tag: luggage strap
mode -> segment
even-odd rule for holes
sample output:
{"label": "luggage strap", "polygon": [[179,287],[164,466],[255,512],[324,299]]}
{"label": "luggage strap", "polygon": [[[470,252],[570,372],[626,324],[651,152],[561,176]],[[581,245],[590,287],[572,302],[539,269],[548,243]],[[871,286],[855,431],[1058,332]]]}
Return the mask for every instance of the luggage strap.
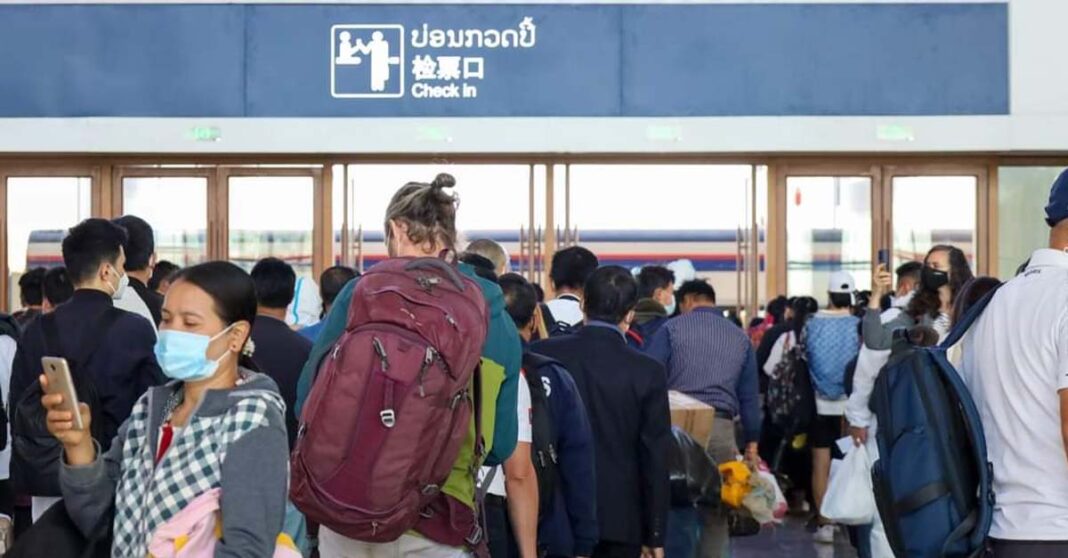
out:
{"label": "luggage strap", "polygon": [[896,501],[894,505],[894,511],[897,516],[907,515],[923,507],[949,493],[949,487],[944,483],[939,481],[925,485],[901,499]]}
{"label": "luggage strap", "polygon": [[[950,546],[954,544],[959,540],[969,535],[974,529],[978,522],[978,512],[973,510],[947,537],[942,550],[942,556],[948,556],[948,550]],[[983,551],[985,545],[981,545],[973,555],[974,556]]]}

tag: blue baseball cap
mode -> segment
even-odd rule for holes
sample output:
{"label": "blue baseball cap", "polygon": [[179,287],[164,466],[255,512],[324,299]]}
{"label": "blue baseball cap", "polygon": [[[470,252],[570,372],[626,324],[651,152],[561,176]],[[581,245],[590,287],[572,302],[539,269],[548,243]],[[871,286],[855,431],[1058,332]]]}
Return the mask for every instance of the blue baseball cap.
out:
{"label": "blue baseball cap", "polygon": [[1064,170],[1057,178],[1052,185],[1050,193],[1049,202],[1045,209],[1047,220],[1047,224],[1052,228],[1062,221],[1068,218],[1068,170]]}

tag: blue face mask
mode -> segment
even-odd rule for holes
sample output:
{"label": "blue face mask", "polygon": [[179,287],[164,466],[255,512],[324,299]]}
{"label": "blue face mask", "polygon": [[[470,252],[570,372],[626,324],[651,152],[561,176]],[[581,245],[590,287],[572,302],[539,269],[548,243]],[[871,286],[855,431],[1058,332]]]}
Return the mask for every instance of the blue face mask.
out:
{"label": "blue face mask", "polygon": [[213,376],[221,363],[231,352],[227,350],[218,360],[211,360],[207,357],[206,352],[211,342],[228,332],[234,326],[231,325],[213,337],[175,330],[165,329],[160,330],[154,353],[163,372],[168,378],[184,381],[195,381],[207,379]]}
{"label": "blue face mask", "polygon": [[667,316],[671,317],[674,313],[676,308],[676,301],[674,295],[672,297],[670,305],[666,305],[665,308]]}

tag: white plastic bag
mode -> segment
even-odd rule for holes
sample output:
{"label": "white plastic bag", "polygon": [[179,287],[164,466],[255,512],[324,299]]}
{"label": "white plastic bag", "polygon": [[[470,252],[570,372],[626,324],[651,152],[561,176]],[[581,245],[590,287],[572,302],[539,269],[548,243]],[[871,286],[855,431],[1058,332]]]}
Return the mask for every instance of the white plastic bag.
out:
{"label": "white plastic bag", "polygon": [[871,463],[866,449],[863,445],[851,449],[831,476],[826,494],[820,511],[822,516],[836,523],[846,525],[866,525],[871,523],[876,513],[876,508],[870,473]]}

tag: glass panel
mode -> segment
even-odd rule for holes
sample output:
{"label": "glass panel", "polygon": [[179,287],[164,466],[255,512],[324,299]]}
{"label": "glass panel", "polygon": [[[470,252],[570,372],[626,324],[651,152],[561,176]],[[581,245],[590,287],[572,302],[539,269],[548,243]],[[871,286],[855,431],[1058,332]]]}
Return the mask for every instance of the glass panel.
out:
{"label": "glass panel", "polygon": [[184,267],[205,261],[207,257],[206,239],[207,221],[207,177],[127,177],[122,179],[123,191],[123,214],[135,215],[147,221],[154,229],[157,260],[166,260]]}
{"label": "glass panel", "polygon": [[688,259],[693,263],[698,276],[709,280],[717,291],[718,305],[725,307],[737,305],[739,296],[739,229],[750,226],[746,210],[749,185],[752,178],[752,167],[748,165],[571,165],[570,220],[572,227],[577,227],[579,242],[597,254],[602,264],[616,264],[631,268],[652,264],[665,264],[678,259]]}
{"label": "glass panel", "polygon": [[285,260],[293,266],[297,274],[312,278],[312,257],[314,217],[313,205],[314,179],[309,176],[243,176],[229,178],[229,259],[249,271],[259,259],[270,256]]}
{"label": "glass panel", "polygon": [[519,256],[519,229],[529,224],[530,165],[382,165],[350,165],[350,177],[355,181],[354,226],[363,228],[363,266],[368,267],[386,256],[383,227],[385,211],[394,193],[405,184],[412,181],[431,181],[438,173],[447,172],[456,178],[457,184],[454,190],[460,200],[457,216],[457,227],[460,233],[458,249],[462,249],[469,241],[481,238],[489,238],[500,242],[509,253],[515,265]]}
{"label": "glass panel", "polygon": [[1000,278],[1006,280],[1014,276],[1018,268],[1029,259],[1033,251],[1048,245],[1049,228],[1046,224],[1044,209],[1048,201],[1050,187],[1059,174],[1063,171],[1063,167],[1001,167],[999,171],[998,188],[998,262],[997,271]]}
{"label": "glass panel", "polygon": [[53,267],[63,265],[61,247],[61,242],[68,229],[91,215],[91,177],[11,177],[7,179],[8,239],[7,253],[8,261],[10,308],[21,308],[18,281],[26,270],[36,267]]}
{"label": "glass panel", "polygon": [[833,271],[844,270],[853,274],[858,291],[870,289],[872,240],[871,235],[871,179],[867,177],[787,177],[787,273],[788,293],[792,296],[814,296],[823,306],[828,302],[827,283]]}
{"label": "glass panel", "polygon": [[892,182],[893,206],[893,262],[895,267],[907,261],[922,261],[929,249],[936,244],[947,244],[956,246],[966,253],[974,271],[975,267],[976,193],[976,178],[971,176],[917,176],[913,177],[893,177]]}

